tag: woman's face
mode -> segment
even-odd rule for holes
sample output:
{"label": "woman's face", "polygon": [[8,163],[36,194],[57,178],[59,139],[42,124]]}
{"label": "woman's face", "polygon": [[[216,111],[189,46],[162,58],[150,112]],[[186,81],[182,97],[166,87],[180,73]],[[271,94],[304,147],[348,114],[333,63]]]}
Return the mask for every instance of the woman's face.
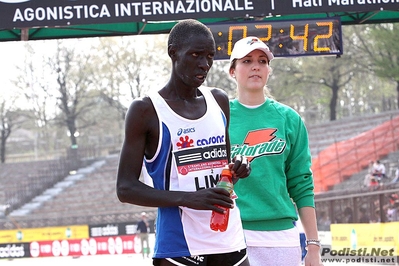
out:
{"label": "woman's face", "polygon": [[230,69],[230,75],[236,79],[239,89],[250,90],[263,90],[268,80],[270,68],[266,54],[260,50],[254,50],[243,58],[236,60],[235,68]]}

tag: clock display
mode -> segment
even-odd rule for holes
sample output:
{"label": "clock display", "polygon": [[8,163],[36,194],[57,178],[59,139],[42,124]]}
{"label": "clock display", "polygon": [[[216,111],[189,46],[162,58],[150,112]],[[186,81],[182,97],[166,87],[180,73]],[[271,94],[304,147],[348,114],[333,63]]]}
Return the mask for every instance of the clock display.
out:
{"label": "clock display", "polygon": [[249,36],[256,36],[267,44],[275,57],[301,56],[322,55],[338,55],[342,54],[342,32],[341,23],[339,18],[328,18],[326,19],[314,19],[281,21],[253,21],[233,23],[224,23],[207,25],[213,33],[217,50],[215,56],[215,60],[219,60],[228,59],[231,54],[234,43],[240,39]]}

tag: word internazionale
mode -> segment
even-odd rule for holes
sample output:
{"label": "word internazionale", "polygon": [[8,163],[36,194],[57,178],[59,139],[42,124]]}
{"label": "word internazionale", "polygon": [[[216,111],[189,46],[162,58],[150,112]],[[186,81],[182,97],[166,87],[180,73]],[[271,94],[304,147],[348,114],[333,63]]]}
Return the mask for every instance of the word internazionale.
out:
{"label": "word internazionale", "polygon": [[77,19],[89,19],[119,17],[139,17],[180,14],[206,13],[215,12],[237,11],[250,10],[254,9],[253,3],[249,0],[184,0],[180,1],[162,1],[144,2],[116,3],[113,5],[101,4],[103,5],[72,5],[62,6],[27,8],[24,9],[16,8],[13,18],[13,22],[35,21],[33,20],[42,21],[64,20]]}

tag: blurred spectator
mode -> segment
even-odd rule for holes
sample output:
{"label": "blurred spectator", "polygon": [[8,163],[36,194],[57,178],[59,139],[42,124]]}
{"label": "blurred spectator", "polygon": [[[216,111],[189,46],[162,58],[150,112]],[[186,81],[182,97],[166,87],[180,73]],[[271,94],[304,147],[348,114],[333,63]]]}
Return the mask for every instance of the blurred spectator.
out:
{"label": "blurred spectator", "polygon": [[395,172],[393,179],[390,183],[399,183],[399,162],[398,160],[398,165]]}
{"label": "blurred spectator", "polygon": [[363,186],[368,188],[369,186],[370,188],[370,183],[372,175],[370,174],[366,174],[364,180]]}
{"label": "blurred spectator", "polygon": [[331,222],[329,218],[328,217],[326,212],[322,211],[320,214],[320,217],[317,222],[318,230],[321,231],[330,231],[330,226]]}
{"label": "blurred spectator", "polygon": [[8,204],[4,204],[6,205],[0,205],[0,217],[3,217],[8,216],[10,209],[10,205]]}
{"label": "blurred spectator", "polygon": [[379,184],[378,180],[373,175],[369,174],[368,173],[365,177],[364,182],[364,186],[370,189],[371,190],[376,190],[374,189],[378,188]]}
{"label": "blurred spectator", "polygon": [[142,251],[142,255],[144,259],[145,253],[148,258],[149,256],[150,251],[149,242],[149,223],[147,219],[147,214],[144,212],[142,212],[141,215],[141,220],[138,222],[137,227],[137,233],[139,234],[141,245]]}
{"label": "blurred spectator", "polygon": [[397,194],[393,193],[394,194],[389,195],[389,205],[387,209],[387,220],[388,222],[399,221],[399,197]]}
{"label": "blurred spectator", "polygon": [[383,164],[378,160],[374,163],[373,168],[373,170],[372,175],[377,178],[378,181],[381,181],[381,179],[386,178],[386,172],[385,165]]}
{"label": "blurred spectator", "polygon": [[369,188],[376,189],[374,188],[378,188],[379,184],[379,181],[373,176],[371,176],[369,186]]}
{"label": "blurred spectator", "polygon": [[360,214],[359,221],[359,223],[370,223],[370,219],[367,213],[367,212],[366,208],[362,207],[359,210]]}
{"label": "blurred spectator", "polygon": [[373,174],[374,162],[375,161],[370,161],[368,167],[368,174],[372,175]]}
{"label": "blurred spectator", "polygon": [[395,203],[399,201],[399,196],[395,193],[393,193],[388,196],[389,198],[389,203],[390,205],[394,205]]}
{"label": "blurred spectator", "polygon": [[350,207],[346,207],[344,211],[344,218],[342,222],[345,223],[352,223],[354,222],[353,215],[353,211]]}
{"label": "blurred spectator", "polygon": [[380,210],[381,209],[377,208],[374,213],[374,215],[370,221],[374,223],[380,223],[381,221],[381,215]]}
{"label": "blurred spectator", "polygon": [[399,220],[398,217],[398,209],[393,206],[389,206],[387,210],[387,221],[390,222],[398,221]]}

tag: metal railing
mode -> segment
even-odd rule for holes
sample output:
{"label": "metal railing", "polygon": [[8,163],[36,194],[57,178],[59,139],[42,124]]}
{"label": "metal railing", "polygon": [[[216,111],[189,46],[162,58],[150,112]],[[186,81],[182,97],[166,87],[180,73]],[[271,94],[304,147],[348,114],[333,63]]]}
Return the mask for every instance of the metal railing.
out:
{"label": "metal railing", "polygon": [[318,156],[313,158],[312,163],[312,169],[315,181],[315,191],[318,192],[328,191],[333,186],[347,179],[351,176],[367,167],[370,161],[378,160],[386,156],[390,153],[399,150],[399,115],[388,121],[370,130],[350,139],[334,143],[319,153]]}

